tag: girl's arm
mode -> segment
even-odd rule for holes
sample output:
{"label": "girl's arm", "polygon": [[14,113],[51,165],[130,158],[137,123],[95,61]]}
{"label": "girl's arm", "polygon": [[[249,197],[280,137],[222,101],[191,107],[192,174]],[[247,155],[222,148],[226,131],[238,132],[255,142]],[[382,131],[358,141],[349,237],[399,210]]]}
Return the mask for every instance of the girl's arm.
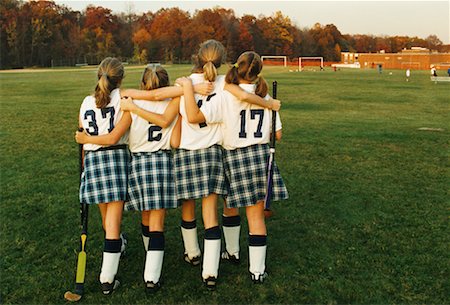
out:
{"label": "girl's arm", "polygon": [[164,128],[168,127],[172,123],[179,111],[179,102],[180,98],[178,97],[172,100],[167,107],[163,114],[159,114],[145,110],[134,104],[130,97],[126,99],[122,98],[121,101],[121,108],[126,111],[129,111],[135,114],[149,122],[150,122]]}
{"label": "girl's arm", "polygon": [[282,130],[281,129],[275,132],[277,133],[275,134],[276,136],[276,140],[279,141],[281,140],[282,136]]}
{"label": "girl's arm", "polygon": [[[122,117],[118,123],[111,132],[105,135],[95,136],[88,135],[85,131],[79,132],[78,130],[75,135],[76,142],[80,144],[87,144],[108,145],[112,145],[116,144],[125,133],[128,129],[131,124],[131,116],[129,112],[125,111],[122,116]],[[81,126],[81,121],[80,124]]]}
{"label": "girl's arm", "polygon": [[228,91],[240,100],[248,103],[257,105],[266,108],[274,110],[278,112],[282,104],[279,100],[271,98],[268,101],[258,95],[247,92],[238,86],[239,85],[233,84],[225,83],[224,89]]}
{"label": "girl's arm", "polygon": [[[170,98],[178,97],[183,95],[183,88],[176,86],[171,86],[150,90],[124,89],[120,91],[122,97],[130,97],[134,99],[148,100],[153,101],[161,101]],[[201,95],[209,95],[213,91],[214,87],[213,83],[205,82],[194,86],[194,92],[195,92]]]}
{"label": "girl's arm", "polygon": [[202,123],[206,121],[206,119],[197,104],[195,100],[194,93],[192,87],[192,81],[188,78],[185,77],[177,79],[176,83],[181,84],[184,91],[185,106],[188,122],[192,124],[195,123]]}
{"label": "girl's arm", "polygon": [[176,123],[172,131],[170,142],[172,148],[179,148],[181,140],[181,123],[182,119],[181,114],[178,118]]}

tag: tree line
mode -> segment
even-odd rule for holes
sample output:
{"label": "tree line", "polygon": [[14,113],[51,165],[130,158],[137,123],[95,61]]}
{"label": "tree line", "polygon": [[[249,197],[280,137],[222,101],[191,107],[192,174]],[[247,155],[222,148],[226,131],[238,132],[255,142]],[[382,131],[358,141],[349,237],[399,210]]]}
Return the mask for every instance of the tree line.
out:
{"label": "tree line", "polygon": [[342,34],[334,24],[321,25],[317,23],[310,28],[301,29],[280,12],[275,12],[271,17],[246,15],[237,18],[233,10],[219,7],[197,10],[192,14],[177,8],[166,8],[153,12],[138,14],[132,12],[113,14],[110,9],[99,6],[89,6],[81,12],[72,10],[65,6],[58,5],[51,1],[36,1],[2,0],[0,4],[1,41],[0,68],[17,68],[35,66],[49,67],[59,63],[65,65],[86,64],[98,64],[105,56],[114,56],[126,61],[144,63],[153,61],[179,63],[190,62],[192,55],[202,41],[212,38],[222,42],[227,50],[227,60],[233,62],[243,50],[253,50],[262,55],[285,55],[292,59],[302,56],[323,56],[326,61],[340,61],[340,51],[361,52],[376,52],[382,49],[389,53],[416,46],[425,47],[435,50],[446,48],[435,34],[424,39],[416,37],[400,36],[383,36]]}

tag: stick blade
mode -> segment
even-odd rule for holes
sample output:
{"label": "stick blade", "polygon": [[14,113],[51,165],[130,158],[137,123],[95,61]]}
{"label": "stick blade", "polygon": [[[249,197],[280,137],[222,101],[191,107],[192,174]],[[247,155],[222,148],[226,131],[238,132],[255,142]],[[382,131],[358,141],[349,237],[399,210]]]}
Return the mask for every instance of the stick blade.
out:
{"label": "stick blade", "polygon": [[66,293],[65,291],[64,298],[67,300],[72,302],[76,302],[80,300],[82,297],[82,295],[75,293],[70,292],[72,291],[67,291]]}
{"label": "stick blade", "polygon": [[77,268],[76,279],[76,283],[84,283],[86,267],[86,252],[82,251],[81,251],[78,256]]}

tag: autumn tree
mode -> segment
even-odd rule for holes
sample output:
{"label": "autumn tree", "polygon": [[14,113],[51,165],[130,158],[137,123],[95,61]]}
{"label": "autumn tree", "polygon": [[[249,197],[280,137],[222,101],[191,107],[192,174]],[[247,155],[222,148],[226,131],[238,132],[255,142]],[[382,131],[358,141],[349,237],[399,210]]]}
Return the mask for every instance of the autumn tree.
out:
{"label": "autumn tree", "polygon": [[188,13],[177,8],[172,8],[168,9],[162,9],[155,13],[149,32],[151,39],[150,38],[149,57],[156,59],[160,59],[171,62],[177,61],[181,58],[184,45],[184,26],[188,27],[190,20]]}

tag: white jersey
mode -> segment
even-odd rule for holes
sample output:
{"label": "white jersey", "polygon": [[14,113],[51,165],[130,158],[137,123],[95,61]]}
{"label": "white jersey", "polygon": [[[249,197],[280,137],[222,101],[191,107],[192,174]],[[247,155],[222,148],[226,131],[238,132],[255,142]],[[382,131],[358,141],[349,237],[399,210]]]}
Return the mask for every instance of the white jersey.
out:
{"label": "white jersey", "polygon": [[[233,150],[237,148],[247,147],[252,145],[269,143],[272,123],[272,110],[255,105],[240,101],[233,95],[225,90],[221,105],[212,104],[210,107],[200,108],[205,117],[207,123],[213,123],[222,122],[223,132],[223,141],[222,146],[228,150]],[[244,90],[250,93],[255,93],[256,84],[240,84],[239,86]],[[276,131],[283,129],[278,111],[276,119]],[[269,100],[269,94],[264,98]]]}
{"label": "white jersey", "polygon": [[[122,117],[123,113],[120,107],[120,93],[119,89],[114,89],[110,95],[110,102],[105,108],[97,108],[94,96],[88,96],[84,99],[80,109],[79,119],[84,129],[88,134],[93,136],[100,135],[105,135],[111,132]],[[93,144],[84,144],[83,149],[89,151],[96,150],[105,146]],[[114,145],[127,144],[128,138],[128,131],[126,134]]]}
{"label": "white jersey", "polygon": [[[196,150],[210,147],[215,144],[221,144],[222,138],[222,134],[220,124],[207,124],[203,123],[199,124],[192,124],[188,122],[188,120],[185,108],[185,100],[183,95],[180,100],[180,113],[182,116],[180,149]],[[223,90],[225,83],[225,76],[217,76],[214,85],[214,91],[208,96],[204,96],[195,94],[195,99],[200,109],[206,105],[211,104],[220,104],[223,97]],[[192,73],[189,77],[194,85],[205,82],[204,75],[201,73]]]}
{"label": "white jersey", "polygon": [[[132,122],[131,124],[129,138],[129,148],[131,152],[154,152],[160,150],[167,150],[171,149],[170,140],[171,135],[176,122],[175,118],[169,127],[164,128],[152,123],[133,113],[131,113]],[[133,102],[139,107],[145,110],[159,114],[163,114],[170,102],[170,100],[154,102],[155,101],[150,101],[134,100]]]}

